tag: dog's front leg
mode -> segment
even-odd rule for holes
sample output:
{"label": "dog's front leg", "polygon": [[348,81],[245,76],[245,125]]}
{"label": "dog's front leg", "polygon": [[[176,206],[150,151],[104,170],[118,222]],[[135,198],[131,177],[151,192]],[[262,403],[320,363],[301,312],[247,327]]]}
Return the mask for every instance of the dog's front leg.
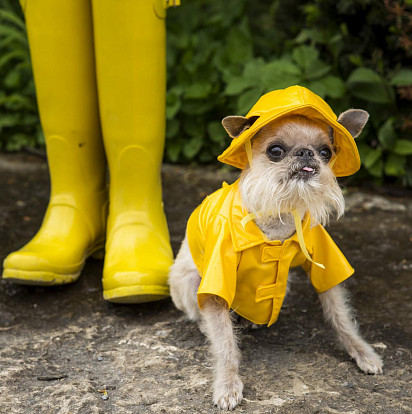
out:
{"label": "dog's front leg", "polygon": [[206,300],[203,306],[202,315],[203,330],[206,334],[211,343],[213,356],[215,360],[215,374],[213,390],[213,399],[214,403],[219,409],[232,410],[242,401],[242,397],[243,384],[238,374],[240,359],[240,352],[238,347],[237,340],[229,311],[225,302],[217,297],[213,296]]}
{"label": "dog's front leg", "polygon": [[347,295],[345,290],[342,286],[338,285],[318,295],[323,307],[325,319],[330,322],[336,332],[340,342],[352,358],[354,358],[359,368],[364,372],[370,374],[381,374],[383,363],[381,358],[365,340],[361,336],[358,331],[356,324],[352,316],[352,310],[348,304]]}

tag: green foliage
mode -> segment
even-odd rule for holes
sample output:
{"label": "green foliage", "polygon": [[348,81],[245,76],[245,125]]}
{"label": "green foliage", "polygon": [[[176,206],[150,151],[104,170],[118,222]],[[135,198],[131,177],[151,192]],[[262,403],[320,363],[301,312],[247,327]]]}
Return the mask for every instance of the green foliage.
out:
{"label": "green foliage", "polygon": [[20,11],[20,7],[16,1],[0,0],[0,148],[10,151],[18,150],[25,146],[38,146],[43,144],[43,138],[38,118],[28,45],[25,29],[25,24]]}
{"label": "green foliage", "polygon": [[306,86],[322,97],[336,99],[345,97],[346,89],[344,81],[333,73],[333,66],[321,59],[319,50],[313,45],[299,44],[279,56],[265,58],[254,53],[255,47],[249,20],[249,3],[245,0],[227,0],[223,2],[211,2],[204,0],[196,0],[169,12],[168,23],[168,76],[169,86],[167,102],[167,112],[168,126],[166,152],[166,158],[172,162],[187,162],[193,159],[202,162],[210,162],[229,145],[229,140],[220,123],[220,119],[229,114],[245,114],[263,93],[296,84]]}
{"label": "green foliage", "polygon": [[406,40],[412,30],[412,8],[410,2],[390,0],[384,3],[377,0],[310,0],[269,1],[235,0],[220,2],[193,0],[169,12],[168,21],[169,86],[168,109],[168,136],[166,157],[169,161],[185,163],[189,161],[210,162],[229,145],[230,141],[220,124],[220,119],[229,114],[244,115],[264,92],[297,84],[307,87],[328,101],[337,113],[353,107],[366,109],[371,115],[370,121],[361,137],[357,139],[363,167],[363,174],[378,178],[402,177],[405,185],[412,185],[411,131],[412,127],[411,107],[412,95],[412,47]]}
{"label": "green foliage", "polygon": [[401,69],[391,78],[390,83],[391,85],[396,86],[402,87],[403,86],[408,86],[412,85],[412,70],[408,69]]}
{"label": "green foliage", "polygon": [[389,87],[388,83],[381,76],[371,69],[362,67],[361,67],[354,70],[349,77],[347,81],[347,84],[353,96],[361,99],[367,101],[380,104],[390,104],[394,102],[394,93],[393,89]]}
{"label": "green foliage", "polygon": [[311,46],[299,46],[293,49],[292,55],[286,55],[279,59],[268,62],[264,62],[261,58],[252,59],[247,62],[240,76],[234,77],[228,80],[223,94],[237,97],[236,113],[246,113],[257,99],[263,94],[275,89],[280,89],[291,85],[298,84],[307,87],[322,97],[341,98],[345,95],[345,85],[341,79],[330,74],[331,66],[320,60],[318,50]]}
{"label": "green foliage", "polygon": [[[203,163],[216,162],[216,157],[231,143],[219,121],[226,115],[235,114],[245,115],[262,93],[296,84],[306,86],[327,100],[336,113],[351,107],[363,108],[371,114],[370,120],[363,134],[357,140],[363,166],[361,175],[375,177],[378,181],[402,178],[404,184],[412,186],[412,41],[412,3],[408,0],[278,0],[228,0],[222,1],[184,0],[181,7],[169,9],[167,22],[168,80],[167,107],[166,160],[170,162],[187,163],[193,161]],[[27,145],[38,146],[43,143],[39,125],[28,48],[23,19],[17,0],[0,0],[0,149],[15,150]]]}

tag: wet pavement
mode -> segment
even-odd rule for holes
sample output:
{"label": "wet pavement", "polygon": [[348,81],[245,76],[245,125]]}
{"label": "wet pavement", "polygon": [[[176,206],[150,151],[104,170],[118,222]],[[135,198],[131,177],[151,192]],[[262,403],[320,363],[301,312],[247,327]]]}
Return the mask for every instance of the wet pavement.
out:
{"label": "wet pavement", "polygon": [[[0,413],[57,413],[61,414],[120,413],[212,413],[219,411],[211,403],[212,369],[206,341],[196,325],[185,320],[169,300],[143,305],[117,305],[103,301],[101,282],[102,262],[90,258],[78,282],[64,287],[38,288],[0,282]],[[239,413],[391,413],[412,413],[412,196],[406,192],[370,192],[350,187],[346,193],[348,210],[344,218],[329,227],[329,231],[357,272],[346,284],[351,293],[361,331],[384,358],[384,376],[364,375],[344,352],[338,348],[330,329],[323,321],[320,305],[314,292],[304,275],[297,276],[277,323],[273,327],[243,332],[241,346],[243,357],[240,373],[245,385],[243,403],[235,411]],[[29,240],[40,224],[47,204],[49,183],[46,164],[35,156],[2,154],[0,158],[0,259]],[[212,168],[189,168],[163,166],[164,198],[174,252],[178,249],[189,214],[205,195],[220,187],[222,180],[230,182],[236,179],[236,173]]]}

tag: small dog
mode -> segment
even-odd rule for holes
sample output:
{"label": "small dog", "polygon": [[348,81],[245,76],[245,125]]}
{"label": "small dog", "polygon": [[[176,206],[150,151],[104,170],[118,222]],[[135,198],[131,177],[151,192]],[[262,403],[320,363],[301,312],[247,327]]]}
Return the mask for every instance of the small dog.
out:
{"label": "small dog", "polygon": [[[353,270],[322,227],[333,216],[340,217],[344,212],[344,198],[335,177],[331,160],[336,158],[333,129],[328,124],[318,119],[293,113],[272,120],[256,131],[251,138],[251,151],[248,155],[249,164],[243,168],[238,182],[224,187],[204,200],[189,220],[187,234],[169,274],[171,293],[174,304],[192,320],[200,322],[201,329],[211,342],[213,355],[216,361],[213,400],[220,409],[233,410],[242,400],[243,385],[239,375],[240,352],[232,321],[233,315],[230,309],[253,323],[270,325],[276,321],[286,290],[288,266],[302,265],[311,276],[311,281],[318,292],[325,319],[331,323],[340,342],[362,371],[369,374],[382,374],[382,360],[360,335],[354,322],[345,291],[340,282],[350,276]],[[369,116],[364,110],[347,110],[337,120],[354,138],[360,134]],[[253,127],[258,117],[229,116],[223,119],[223,126],[231,137],[236,139]],[[322,253],[329,242],[333,251],[332,258]],[[293,214],[294,210],[303,221],[303,231]],[[326,276],[323,266],[339,276]],[[309,257],[302,252],[307,247],[313,256]],[[302,241],[298,240],[299,227],[304,236]],[[225,205],[232,216],[224,217]],[[214,279],[211,283],[208,278],[212,271]],[[230,228],[223,237],[222,228]],[[290,249],[295,249],[293,255],[288,256]],[[190,232],[195,233],[195,237],[190,238]],[[257,276],[260,268],[263,276]],[[286,262],[286,270],[281,270]]]}

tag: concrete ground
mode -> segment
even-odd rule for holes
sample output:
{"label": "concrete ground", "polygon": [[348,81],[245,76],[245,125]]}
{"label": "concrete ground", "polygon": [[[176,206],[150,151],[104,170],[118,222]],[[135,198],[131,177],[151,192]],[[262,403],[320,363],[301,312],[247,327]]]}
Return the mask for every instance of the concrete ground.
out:
{"label": "concrete ground", "polygon": [[[212,372],[207,343],[197,326],[185,320],[170,300],[142,305],[117,305],[103,301],[101,282],[102,262],[90,258],[77,284],[60,287],[38,288],[0,282],[0,413],[58,413],[62,414],[121,413],[217,413],[211,402]],[[364,375],[346,353],[338,349],[330,329],[323,321],[321,309],[315,293],[303,275],[298,276],[277,323],[269,328],[243,332],[241,375],[245,385],[243,403],[235,410],[239,413],[347,413],[411,413],[412,404],[412,197],[401,190],[396,196],[351,188],[346,193],[348,211],[344,218],[329,227],[330,232],[356,270],[356,275],[347,282],[362,333],[384,358],[384,376]],[[48,177],[46,164],[35,157],[18,155],[0,155],[0,260],[29,240],[40,224],[48,199]],[[236,174],[203,168],[194,169],[165,166],[163,170],[164,198],[175,253],[184,233],[185,222],[192,210],[204,196],[220,186],[223,180],[234,181]]]}

